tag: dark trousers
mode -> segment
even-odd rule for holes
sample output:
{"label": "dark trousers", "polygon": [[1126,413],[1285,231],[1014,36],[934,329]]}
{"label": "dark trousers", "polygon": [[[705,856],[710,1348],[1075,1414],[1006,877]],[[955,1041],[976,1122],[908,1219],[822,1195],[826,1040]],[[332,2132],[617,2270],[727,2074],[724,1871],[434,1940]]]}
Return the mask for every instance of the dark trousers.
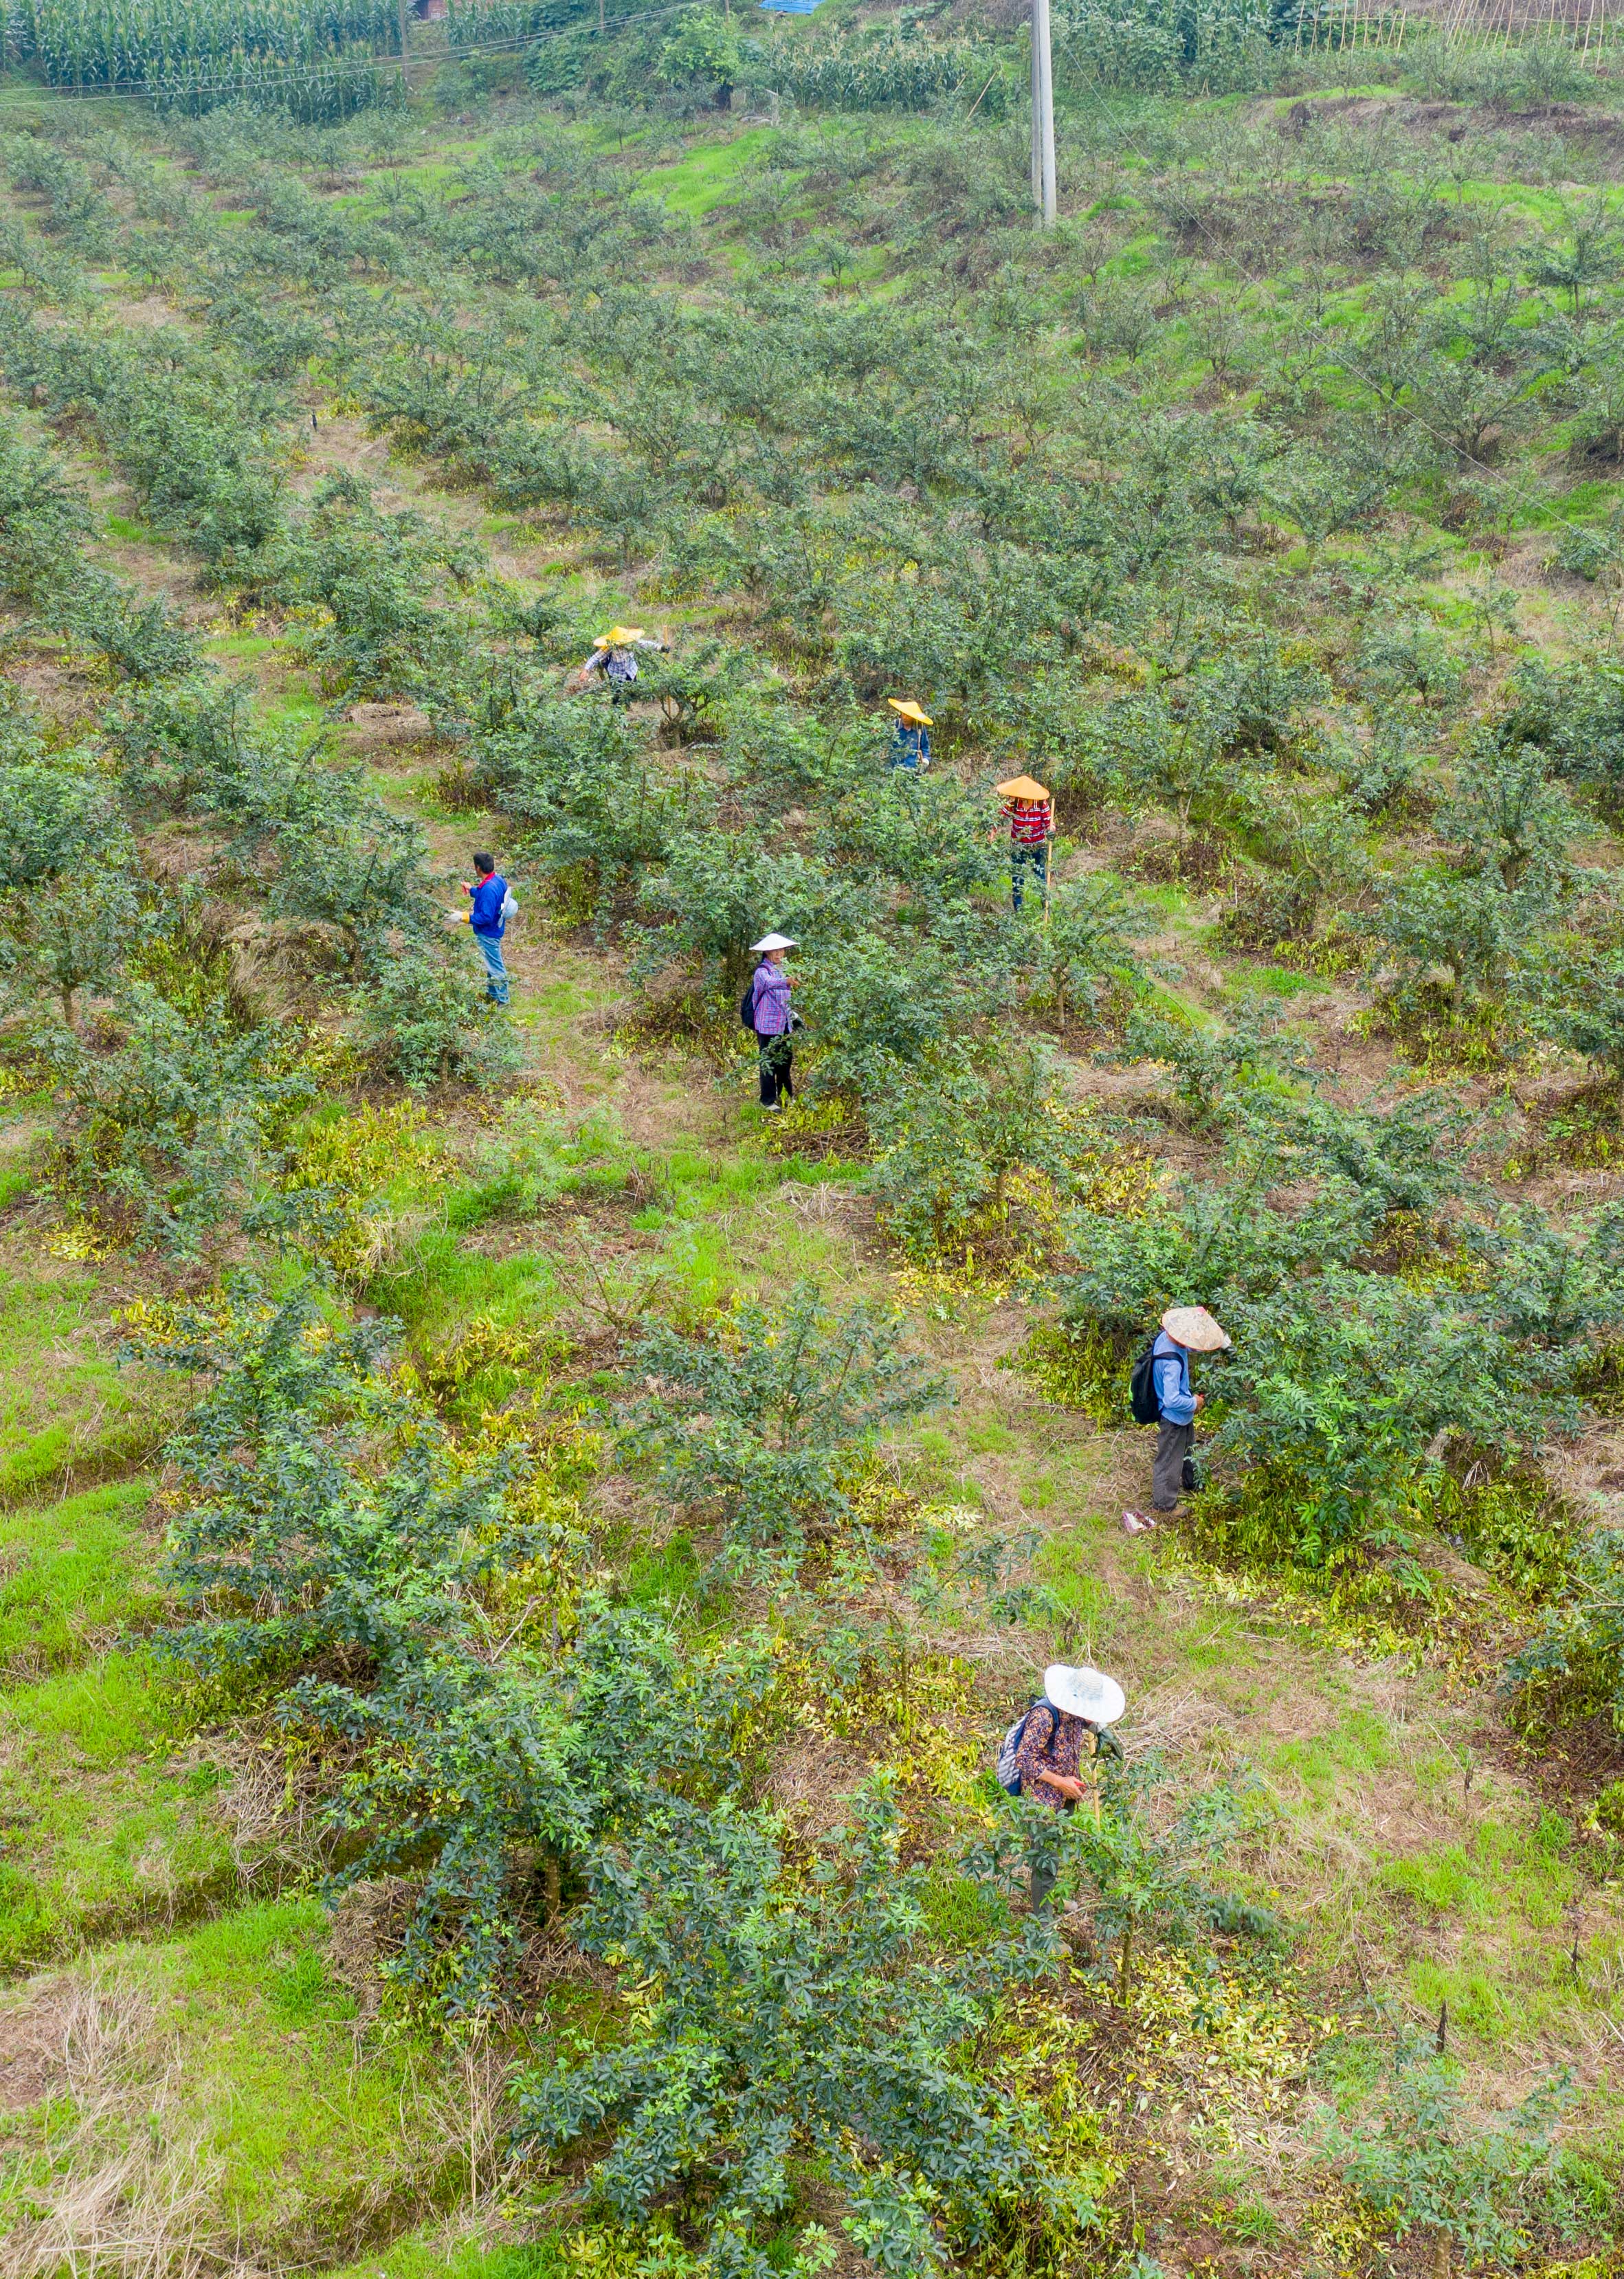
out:
{"label": "dark trousers", "polygon": [[1030,870],[1039,894],[1046,891],[1048,866],[1048,846],[1046,840],[1033,845],[1011,844],[1012,907],[1016,910],[1022,909],[1025,873]]}
{"label": "dark trousers", "polygon": [[1153,1472],[1153,1507],[1165,1512],[1175,1508],[1183,1487],[1184,1465],[1193,1446],[1194,1423],[1177,1423],[1165,1418],[1160,1423]]}
{"label": "dark trousers", "polygon": [[763,1107],[773,1107],[782,1099],[793,1099],[793,1047],[789,1033],[759,1039],[760,1103]]}
{"label": "dark trousers", "polygon": [[[1033,1842],[1030,1853],[1029,1896],[1031,1911],[1035,1913],[1048,1907],[1058,1878],[1061,1862],[1052,1848],[1038,1839]],[[1072,1815],[1076,1808],[1073,1800],[1068,1798],[1060,1807],[1057,1816]]]}

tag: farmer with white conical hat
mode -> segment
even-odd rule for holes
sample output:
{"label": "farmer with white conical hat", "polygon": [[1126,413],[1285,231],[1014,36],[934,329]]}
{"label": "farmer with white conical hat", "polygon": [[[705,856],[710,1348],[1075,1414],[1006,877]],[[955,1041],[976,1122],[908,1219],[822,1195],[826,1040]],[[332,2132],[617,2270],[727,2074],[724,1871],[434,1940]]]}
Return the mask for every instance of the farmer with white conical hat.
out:
{"label": "farmer with white conical hat", "polygon": [[[1099,1820],[1098,1764],[1103,1753],[1121,1757],[1121,1749],[1111,1729],[1123,1715],[1126,1696],[1116,1680],[1088,1666],[1052,1665],[1045,1671],[1043,1696],[1006,1738],[999,1770],[1006,1786],[1051,1809],[1070,1811],[1085,1799],[1092,1799],[1096,1823]],[[1030,1873],[1030,1901],[1034,1911],[1046,1905],[1056,1878],[1059,1863],[1034,1853]],[[1006,1778],[1005,1756],[1010,1760]]]}
{"label": "farmer with white conical hat", "polygon": [[669,648],[669,643],[650,636],[642,630],[617,624],[594,639],[593,651],[579,670],[582,687],[589,686],[594,675],[601,672],[610,689],[612,702],[627,702],[639,673],[636,652],[640,648],[661,652]]}
{"label": "farmer with white conical hat", "polygon": [[747,1024],[757,1034],[761,1107],[765,1113],[778,1113],[784,1100],[793,1099],[793,1032],[798,1018],[792,1008],[793,978],[784,970],[785,953],[798,946],[794,939],[770,932],[751,948],[760,959],[741,1010],[747,1010]]}
{"label": "farmer with white conical hat", "polygon": [[1130,1533],[1156,1525],[1154,1515],[1175,1511],[1182,1490],[1194,1487],[1192,1456],[1195,1416],[1205,1404],[1205,1396],[1194,1390],[1191,1383],[1190,1355],[1229,1350],[1232,1340],[1204,1306],[1171,1307],[1163,1315],[1152,1349],[1151,1373],[1158,1414],[1158,1438],[1153,1469],[1153,1514],[1130,1512],[1123,1515]]}
{"label": "farmer with white conical hat", "polygon": [[918,771],[929,766],[931,756],[929,729],[933,724],[931,718],[915,700],[886,699],[888,705],[897,716],[888,764],[892,770]]}

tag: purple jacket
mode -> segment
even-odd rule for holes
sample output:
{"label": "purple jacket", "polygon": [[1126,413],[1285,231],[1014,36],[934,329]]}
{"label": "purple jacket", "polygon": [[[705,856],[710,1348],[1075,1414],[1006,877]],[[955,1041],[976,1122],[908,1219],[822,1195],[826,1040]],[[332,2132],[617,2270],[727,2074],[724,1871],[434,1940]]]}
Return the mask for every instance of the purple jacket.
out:
{"label": "purple jacket", "polygon": [[791,983],[785,973],[764,958],[754,975],[752,986],[752,1024],[759,1038],[785,1034],[791,1028]]}

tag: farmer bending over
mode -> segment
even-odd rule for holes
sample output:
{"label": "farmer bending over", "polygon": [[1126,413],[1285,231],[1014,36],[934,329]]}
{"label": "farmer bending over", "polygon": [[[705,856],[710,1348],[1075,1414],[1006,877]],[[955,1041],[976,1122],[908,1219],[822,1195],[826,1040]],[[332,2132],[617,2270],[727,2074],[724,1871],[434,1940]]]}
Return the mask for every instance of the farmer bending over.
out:
{"label": "farmer bending over", "polygon": [[642,629],[616,625],[594,640],[593,652],[579,669],[582,687],[590,685],[594,675],[601,673],[610,690],[612,702],[629,702],[632,687],[640,675],[636,652],[640,648],[664,653],[670,645],[647,635]]}
{"label": "farmer bending over", "polygon": [[889,757],[890,769],[917,771],[929,767],[931,755],[928,729],[933,723],[915,701],[889,699],[886,702],[897,715]]}
{"label": "farmer bending over", "polygon": [[761,956],[749,989],[750,1024],[757,1036],[761,1106],[765,1112],[778,1113],[784,1100],[793,1099],[793,1031],[798,1020],[790,1005],[793,982],[783,967],[787,950],[798,946],[793,939],[771,932],[751,948]]}
{"label": "farmer bending over", "polygon": [[1054,834],[1053,800],[1047,790],[1030,776],[1023,775],[995,787],[1004,802],[1000,820],[1007,827],[1010,848],[1013,909],[1019,911],[1023,905],[1024,874],[1029,871],[1047,901],[1049,845]]}
{"label": "farmer bending over", "polygon": [[[1021,1793],[1052,1809],[1069,1811],[1096,1791],[1097,1761],[1101,1753],[1122,1754],[1111,1729],[1125,1709],[1125,1693],[1114,1679],[1088,1667],[1051,1666],[1045,1671],[1043,1698],[1027,1713],[1015,1754],[1015,1784]],[[1030,1883],[1030,1905],[1034,1912],[1048,1904],[1058,1873],[1057,1865],[1033,1860]]]}

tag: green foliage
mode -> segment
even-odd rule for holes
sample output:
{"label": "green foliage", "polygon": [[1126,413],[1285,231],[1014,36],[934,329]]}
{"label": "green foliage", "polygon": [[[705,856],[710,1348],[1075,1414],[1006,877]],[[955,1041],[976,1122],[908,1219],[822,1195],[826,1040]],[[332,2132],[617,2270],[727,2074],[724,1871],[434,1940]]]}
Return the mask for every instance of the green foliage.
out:
{"label": "green foliage", "polygon": [[434,601],[443,573],[460,586],[471,579],[479,558],[465,543],[450,540],[411,510],[379,513],[365,488],[346,475],[322,483],[314,495],[311,512],[284,557],[275,587],[280,598],[318,613],[301,637],[302,649],[320,668],[330,692],[362,696],[414,694],[442,679],[456,656],[459,627]]}
{"label": "green foliage", "polygon": [[491,1421],[479,1441],[461,1446],[425,1400],[380,1367],[387,1329],[375,1322],[334,1331],[303,1292],[272,1303],[245,1286],[222,1306],[149,1309],[131,1320],[131,1351],[211,1381],[172,1452],[186,1498],[171,1533],[167,1571],[187,1618],[161,1642],[173,1681],[197,1716],[251,1701],[272,1706],[290,1744],[332,1763],[324,1815],[341,1850],[341,1884],[411,1865],[424,1870],[404,1946],[392,1968],[406,1995],[464,2013],[489,2006],[514,1961],[536,1891],[516,1897],[524,1851],[557,1865],[630,1815],[641,1817],[656,1770],[709,1767],[739,1713],[763,1687],[760,1657],[749,1641],[686,1665],[653,1617],[608,1608],[586,1592],[585,1527],[576,1492],[591,1469],[591,1449],[567,1421],[534,1408]]}
{"label": "green foliage", "polygon": [[792,934],[838,932],[852,900],[829,878],[795,852],[776,856],[763,850],[753,833],[685,833],[673,840],[663,869],[643,879],[639,902],[649,913],[673,913],[657,930],[650,930],[639,950],[646,971],[679,962],[696,967],[705,981],[736,1002],[751,968],[749,944],[770,928]]}
{"label": "green foliage", "polygon": [[46,1047],[55,1072],[58,1118],[49,1174],[50,1184],[71,1212],[95,1221],[105,1239],[155,1245],[182,1257],[195,1257],[243,1216],[293,1110],[309,1101],[315,1089],[279,1025],[241,1026],[219,1000],[179,1006],[149,983],[133,978],[122,983],[112,998],[113,1041],[88,1044],[70,1028],[57,1032]]}
{"label": "green foliage", "polygon": [[1521,1712],[1531,1723],[1567,1724],[1605,1712],[1618,1730],[1624,1731],[1624,1530],[1601,1526],[1582,1536],[1573,1550],[1566,1590],[1544,1612],[1540,1628],[1507,1662],[1506,1686],[1520,1692]]}
{"label": "green foliage", "polygon": [[95,529],[95,521],[82,495],[65,481],[52,455],[27,444],[13,419],[0,420],[0,590],[10,600],[29,602],[69,584],[76,569],[80,548]]}
{"label": "green foliage", "polygon": [[685,9],[678,16],[660,55],[660,74],[676,85],[700,80],[714,84],[717,104],[724,106],[734,82],[745,74],[745,50],[730,18],[705,6]]}
{"label": "green foliage", "polygon": [[377,0],[328,0],[319,8],[285,7],[265,0],[216,0],[205,10],[177,6],[174,0],[141,0],[112,15],[92,16],[66,0],[30,0],[5,21],[19,60],[35,60],[50,81],[62,85],[143,86],[168,105],[192,111],[226,100],[284,104],[305,119],[337,118],[377,98],[373,77],[356,58],[346,68],[345,48],[388,48],[394,28],[391,12]]}
{"label": "green foliage", "polygon": [[[1199,1524],[1207,1539],[1244,1558],[1335,1568],[1362,1561],[1403,1530],[1402,1514],[1446,1446],[1515,1469],[1574,1422],[1573,1395],[1593,1346],[1624,1306],[1612,1214],[1564,1232],[1531,1211],[1456,1218],[1454,1249],[1444,1247],[1444,1205],[1465,1187],[1447,1123],[1423,1106],[1375,1116],[1260,1094],[1227,1100],[1235,1125],[1226,1171],[1156,1197],[1139,1217],[1082,1208],[1069,1215],[1065,1235],[1076,1266],[1062,1281],[1067,1331],[1124,1349],[1170,1302],[1210,1304],[1235,1339],[1233,1353],[1213,1364],[1211,1454],[1222,1489],[1204,1505]],[[1375,1270],[1385,1246],[1415,1262],[1404,1276]],[[1287,1181],[1298,1190],[1290,1210],[1274,1199]]]}
{"label": "green foliage", "polygon": [[812,1540],[827,1538],[853,1520],[852,1486],[873,1439],[883,1427],[919,1415],[946,1396],[940,1375],[898,1349],[898,1325],[860,1305],[833,1315],[810,1283],[799,1285],[780,1310],[741,1301],[705,1337],[689,1337],[663,1324],[653,1324],[633,1349],[633,1363],[645,1377],[647,1395],[626,1413],[626,1446],[636,1454],[658,1460],[662,1491],[673,1501],[716,1523],[731,1554],[776,1553],[794,1562]]}
{"label": "green foliage", "polygon": [[[1011,1186],[1022,1173],[1035,1173],[1063,1193],[1077,1138],[1065,1119],[1053,1055],[1041,1043],[1023,1039],[977,1064],[953,1062],[873,1102],[868,1116],[877,1149],[871,1176],[886,1229],[909,1256],[924,1264],[975,1252],[989,1263],[999,1263],[1011,1249]],[[1035,1229],[1023,1229],[1030,1244]]]}
{"label": "green foliage", "polygon": [[[773,1837],[747,1817],[668,1809],[654,1831],[595,1858],[580,1943],[631,1968],[650,1993],[620,2045],[530,2077],[520,2090],[521,2137],[559,2145],[612,2129],[616,2143],[594,2170],[594,2191],[622,2221],[644,2219],[670,2192],[700,2207],[712,2267],[767,2279],[762,2233],[791,2204],[793,2168],[815,2159],[839,2188],[851,2243],[885,2270],[946,2270],[948,2256],[985,2244],[1006,2208],[1024,2198],[1052,2221],[1087,2222],[1096,2212],[1016,2113],[992,2098],[952,2061],[954,2047],[990,2024],[1001,1991],[1031,1974],[1051,1950],[1041,1918],[1001,1930],[952,1959],[920,1954],[926,1869],[899,1866],[899,1815],[884,1792],[871,1792],[808,1879],[789,1879]],[[816,2267],[809,2239],[795,2269]]]}
{"label": "green foliage", "polygon": [[1429,2047],[1425,2037],[1406,2028],[1394,2048],[1390,2075],[1367,2122],[1354,2127],[1335,2119],[1326,2129],[1323,2150],[1353,2189],[1402,2239],[1414,2229],[1458,2249],[1469,2264],[1511,2261],[1526,2245],[1528,2187],[1549,2170],[1553,2131],[1574,2095],[1565,2071],[1541,2083],[1498,2127],[1480,2130],[1464,2114],[1465,2098],[1456,2068]]}
{"label": "green foliage", "polygon": [[808,108],[858,111],[897,108],[915,111],[957,97],[974,102],[979,95],[981,113],[992,119],[1007,115],[1011,97],[1000,49],[972,41],[927,42],[916,35],[869,33],[811,42],[785,42],[760,71],[763,81]]}
{"label": "green foliage", "polygon": [[1191,0],[1069,0],[1056,17],[1057,44],[1064,58],[1057,67],[1061,80],[1124,88],[1159,89],[1177,85],[1186,75],[1199,85],[1218,88],[1250,87],[1265,80],[1272,68],[1266,51],[1271,39],[1280,36],[1271,0],[1222,0],[1220,5],[1194,5]]}

